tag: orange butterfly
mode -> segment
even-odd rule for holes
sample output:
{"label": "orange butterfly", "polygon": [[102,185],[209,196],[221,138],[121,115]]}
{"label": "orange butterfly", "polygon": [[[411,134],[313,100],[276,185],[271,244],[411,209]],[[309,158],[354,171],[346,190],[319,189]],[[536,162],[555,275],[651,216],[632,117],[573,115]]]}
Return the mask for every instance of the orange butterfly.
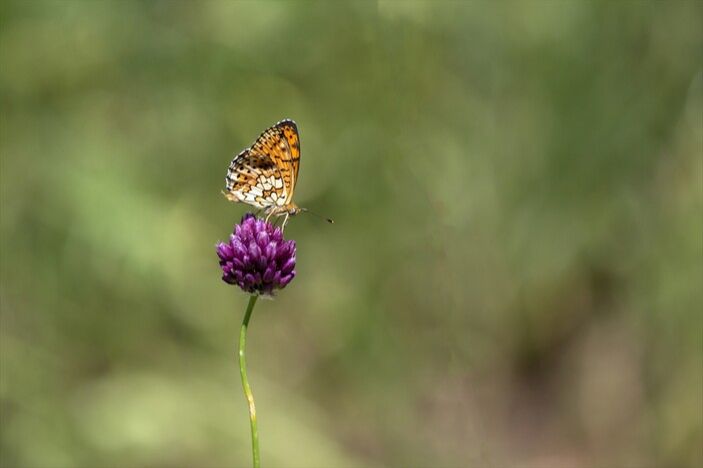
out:
{"label": "orange butterfly", "polygon": [[264,131],[251,146],[238,154],[230,163],[226,177],[225,197],[234,202],[242,202],[263,210],[268,221],[271,216],[285,216],[282,226],[284,228],[290,216],[294,216],[301,212],[307,212],[307,209],[298,207],[292,200],[297,179],[300,157],[300,142],[296,122],[286,118]]}

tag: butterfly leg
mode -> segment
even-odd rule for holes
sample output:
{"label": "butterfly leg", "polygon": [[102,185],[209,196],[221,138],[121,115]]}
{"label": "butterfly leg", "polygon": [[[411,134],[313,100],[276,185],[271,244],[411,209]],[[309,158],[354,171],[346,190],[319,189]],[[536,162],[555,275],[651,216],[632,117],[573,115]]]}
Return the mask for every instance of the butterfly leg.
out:
{"label": "butterfly leg", "polygon": [[283,232],[288,221],[290,215],[287,211],[285,214],[285,217],[281,227],[281,229]]}

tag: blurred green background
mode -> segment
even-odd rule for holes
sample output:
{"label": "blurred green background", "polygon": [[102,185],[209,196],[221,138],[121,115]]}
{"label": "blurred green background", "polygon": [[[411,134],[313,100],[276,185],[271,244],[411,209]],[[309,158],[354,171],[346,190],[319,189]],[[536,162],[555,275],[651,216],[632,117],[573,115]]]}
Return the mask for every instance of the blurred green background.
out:
{"label": "blurred green background", "polygon": [[248,421],[234,351],[247,296],[221,282],[214,248],[246,210],[221,196],[229,160],[267,127],[286,116],[298,121],[303,156],[295,201],[337,221],[333,227],[309,215],[293,219],[285,233],[298,242],[298,278],[274,300],[257,304],[248,341],[250,377],[257,400],[263,463],[271,467],[524,467],[547,468],[691,467],[703,464],[702,352],[703,326],[703,3],[694,1],[650,2],[515,1],[511,2],[406,2],[68,1],[5,1],[0,8],[1,198],[0,466],[5,467],[231,467],[250,465]]}

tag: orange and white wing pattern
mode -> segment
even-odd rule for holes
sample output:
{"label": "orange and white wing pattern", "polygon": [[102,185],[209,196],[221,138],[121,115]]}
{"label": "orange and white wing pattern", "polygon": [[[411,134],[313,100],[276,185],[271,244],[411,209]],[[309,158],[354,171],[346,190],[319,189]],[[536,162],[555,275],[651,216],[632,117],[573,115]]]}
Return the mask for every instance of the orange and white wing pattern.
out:
{"label": "orange and white wing pattern", "polygon": [[231,201],[247,203],[257,208],[264,209],[286,206],[291,202],[297,178],[300,156],[300,147],[298,131],[294,121],[287,119],[279,122],[262,133],[250,148],[245,149],[234,158],[230,164],[226,178],[225,196]]}

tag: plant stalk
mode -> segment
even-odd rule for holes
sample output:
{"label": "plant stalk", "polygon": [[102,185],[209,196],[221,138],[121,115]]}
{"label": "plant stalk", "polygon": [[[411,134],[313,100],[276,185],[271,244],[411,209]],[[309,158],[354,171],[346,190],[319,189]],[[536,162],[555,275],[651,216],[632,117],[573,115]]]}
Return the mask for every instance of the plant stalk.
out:
{"label": "plant stalk", "polygon": [[257,423],[255,404],[253,395],[249,384],[247,375],[245,350],[246,344],[246,335],[250,318],[255,304],[258,298],[258,294],[251,294],[240,331],[239,342],[239,364],[243,390],[248,403],[250,419],[252,447],[253,463],[253,468],[260,468],[260,460]]}

